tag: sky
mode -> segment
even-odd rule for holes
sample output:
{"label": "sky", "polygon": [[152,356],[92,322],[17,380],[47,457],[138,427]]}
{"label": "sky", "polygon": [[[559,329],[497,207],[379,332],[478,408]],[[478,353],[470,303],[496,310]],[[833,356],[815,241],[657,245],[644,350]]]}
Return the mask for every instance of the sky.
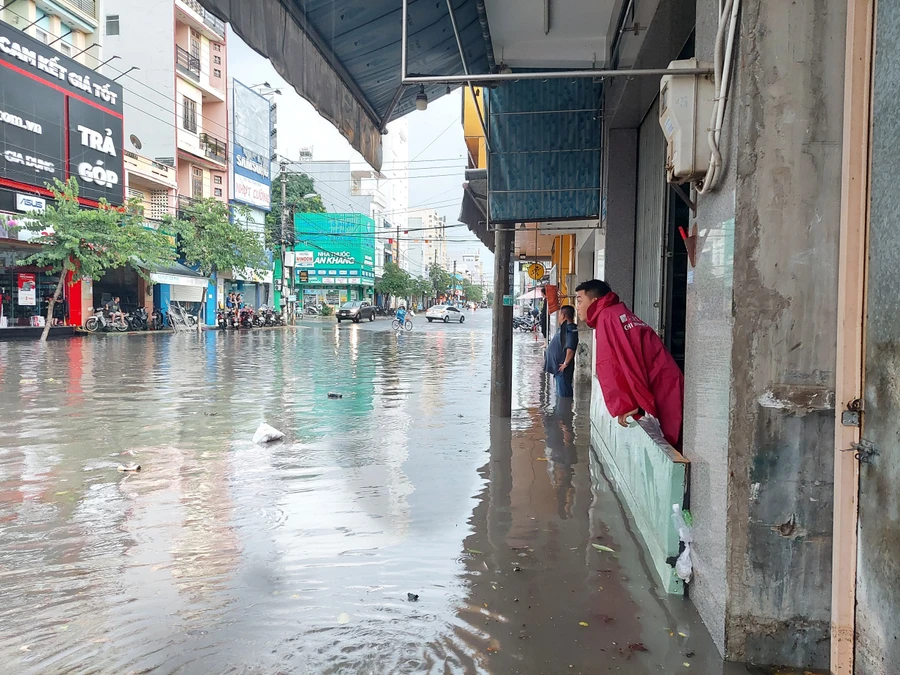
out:
{"label": "sky", "polygon": [[[447,219],[448,225],[457,223],[462,199],[466,153],[461,122],[461,90],[457,90],[432,102],[425,111],[415,111],[407,115],[410,165],[410,208],[434,208]],[[279,76],[269,61],[248,47],[237,34],[228,30],[228,60],[229,76],[248,86],[267,82],[273,87],[281,90],[281,95],[275,97],[278,107],[278,153],[292,159],[297,158],[300,148],[311,148],[316,161],[349,160],[353,163],[364,163],[363,158],[330,123],[319,115],[310,103],[297,94],[291,86]],[[487,275],[493,264],[493,255],[466,227],[448,229],[448,255],[451,261],[465,254],[479,254]]]}

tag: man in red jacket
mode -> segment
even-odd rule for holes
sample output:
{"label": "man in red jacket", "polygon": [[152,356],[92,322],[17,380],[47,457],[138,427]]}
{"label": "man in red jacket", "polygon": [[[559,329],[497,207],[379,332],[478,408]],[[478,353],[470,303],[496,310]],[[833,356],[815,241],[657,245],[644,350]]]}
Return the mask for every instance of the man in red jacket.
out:
{"label": "man in red jacket", "polygon": [[649,413],[659,421],[665,439],[676,449],[680,449],[683,412],[683,398],[684,382],[682,372],[656,332],[632,313],[604,281],[593,279],[576,286],[576,307],[579,318],[596,331],[596,372],[608,411],[623,426],[627,426],[627,418]]}

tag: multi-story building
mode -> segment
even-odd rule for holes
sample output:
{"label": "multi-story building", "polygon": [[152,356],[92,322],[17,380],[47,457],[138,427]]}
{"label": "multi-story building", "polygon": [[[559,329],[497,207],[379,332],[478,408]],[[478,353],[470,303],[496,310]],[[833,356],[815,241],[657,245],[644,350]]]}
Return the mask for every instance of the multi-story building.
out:
{"label": "multi-story building", "polygon": [[404,118],[391,123],[388,127],[388,132],[383,138],[383,162],[381,172],[382,179],[381,183],[382,189],[387,199],[387,207],[381,229],[393,232],[395,236],[381,236],[376,247],[376,256],[397,262],[403,269],[412,274],[417,274],[410,262],[397,247],[404,239],[408,225],[409,207],[409,157],[408,124]]}
{"label": "multi-story building", "polygon": [[195,0],[105,0],[106,46],[110,53],[120,56],[123,71],[136,66],[124,82],[132,91],[125,105],[125,135],[134,150],[176,168],[179,198],[213,198],[228,201],[228,114],[226,33],[225,24],[210,14]]}
{"label": "multi-story building", "polygon": [[94,69],[103,62],[101,23],[103,0],[20,0],[4,3],[0,18],[7,23],[82,64]]}
{"label": "multi-story building", "polygon": [[[224,23],[210,14],[195,0],[104,0],[105,45],[108,52],[119,57],[117,68],[129,74],[121,80],[128,91],[124,108],[126,149],[140,153],[154,161],[174,168],[177,182],[177,205],[184,205],[193,199],[212,198],[227,202],[229,198],[228,114],[226,28]],[[186,278],[184,288],[168,289],[164,283],[154,287],[154,300],[165,309],[169,297],[186,301],[196,301],[202,298],[194,281],[192,287]],[[211,285],[207,298],[207,323],[214,323],[215,287]]]}
{"label": "multi-story building", "polygon": [[446,216],[440,216],[432,208],[409,211],[407,246],[411,244],[415,247],[417,240],[421,242],[423,260],[426,274],[431,265],[440,265],[443,269],[448,270],[450,265],[447,251],[446,232]]}

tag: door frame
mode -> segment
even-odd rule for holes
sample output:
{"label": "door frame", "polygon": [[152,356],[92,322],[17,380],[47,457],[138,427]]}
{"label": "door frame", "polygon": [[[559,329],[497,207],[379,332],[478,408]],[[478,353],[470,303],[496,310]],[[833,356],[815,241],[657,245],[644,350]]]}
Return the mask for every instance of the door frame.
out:
{"label": "door frame", "polygon": [[859,463],[850,447],[860,441],[860,426],[844,426],[843,414],[852,401],[861,399],[863,391],[867,244],[870,208],[871,113],[874,42],[875,0],[848,0],[845,67],[841,213],[838,294],[837,358],[835,376],[834,516],[833,529],[831,635],[831,672],[835,675],[853,675],[854,665],[859,503]]}

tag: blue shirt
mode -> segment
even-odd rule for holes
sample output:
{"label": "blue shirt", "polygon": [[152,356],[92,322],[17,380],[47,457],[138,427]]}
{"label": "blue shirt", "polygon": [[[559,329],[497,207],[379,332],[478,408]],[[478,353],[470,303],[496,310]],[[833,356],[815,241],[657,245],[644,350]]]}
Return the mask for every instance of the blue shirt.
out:
{"label": "blue shirt", "polygon": [[[553,373],[555,374],[559,372],[559,366],[565,362],[566,352],[569,349],[576,351],[578,344],[578,330],[576,325],[569,321],[561,326],[559,330],[552,339],[547,349],[545,357],[545,372]],[[574,357],[567,368],[574,368]]]}

